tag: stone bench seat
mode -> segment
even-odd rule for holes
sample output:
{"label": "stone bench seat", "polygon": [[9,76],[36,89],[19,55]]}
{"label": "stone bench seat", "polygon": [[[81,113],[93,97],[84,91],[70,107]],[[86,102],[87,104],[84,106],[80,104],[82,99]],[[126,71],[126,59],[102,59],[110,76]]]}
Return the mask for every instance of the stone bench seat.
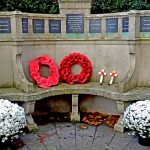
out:
{"label": "stone bench seat", "polygon": [[114,84],[110,86],[105,84],[101,85],[97,82],[91,82],[84,84],[80,84],[70,85],[66,83],[61,83],[57,86],[54,86],[47,89],[37,88],[39,87],[34,87],[34,92],[30,93],[26,93],[19,90],[15,88],[1,88],[0,91],[0,98],[7,99],[13,101],[23,102],[22,106],[25,108],[26,117],[29,130],[31,130],[34,128],[38,128],[33,119],[32,120],[32,115],[31,115],[34,111],[35,102],[38,100],[44,99],[44,98],[58,95],[71,94],[72,96],[72,105],[71,120],[80,120],[80,115],[78,109],[78,95],[83,94],[94,95],[103,97],[111,99],[116,101],[118,112],[121,116],[119,120],[115,126],[115,130],[118,131],[123,132],[124,128],[121,124],[122,116],[125,109],[131,102],[132,101],[150,99],[150,88],[146,87],[137,87],[133,89],[126,92],[120,93],[122,92],[118,92],[118,88],[117,84]]}
{"label": "stone bench seat", "polygon": [[105,84],[103,85],[101,85],[97,82],[91,82],[84,84],[80,84],[70,85],[66,83],[61,83],[57,86],[54,86],[47,89],[44,89],[36,87],[34,88],[34,92],[32,93],[26,93],[19,90],[15,88],[0,88],[0,98],[7,99],[13,101],[19,101],[24,102],[41,100],[41,99],[52,96],[67,94],[85,94],[101,96],[115,100],[126,101],[142,100],[146,99],[150,99],[150,88],[148,87],[137,87],[133,89],[126,92],[120,93],[122,92],[118,92],[118,86],[115,84],[110,86]]}

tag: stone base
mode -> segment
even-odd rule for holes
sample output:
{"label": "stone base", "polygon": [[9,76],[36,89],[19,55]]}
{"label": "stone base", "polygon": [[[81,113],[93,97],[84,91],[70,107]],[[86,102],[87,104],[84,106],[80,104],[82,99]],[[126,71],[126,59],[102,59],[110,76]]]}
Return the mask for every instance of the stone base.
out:
{"label": "stone base", "polygon": [[79,113],[71,113],[71,122],[80,122],[80,117]]}
{"label": "stone base", "polygon": [[114,127],[114,131],[123,133],[124,131],[124,127],[122,123],[121,124],[122,118],[122,116],[121,116],[118,121],[115,125]]}
{"label": "stone base", "polygon": [[34,112],[35,102],[24,102],[22,106],[24,108],[26,116],[27,126],[27,127],[29,131],[30,132],[38,130],[38,126],[37,125],[34,121],[32,117],[32,113]]}
{"label": "stone base", "polygon": [[38,128],[37,124],[33,123],[35,124],[27,124],[27,129],[28,127],[29,132],[37,131],[38,129]]}

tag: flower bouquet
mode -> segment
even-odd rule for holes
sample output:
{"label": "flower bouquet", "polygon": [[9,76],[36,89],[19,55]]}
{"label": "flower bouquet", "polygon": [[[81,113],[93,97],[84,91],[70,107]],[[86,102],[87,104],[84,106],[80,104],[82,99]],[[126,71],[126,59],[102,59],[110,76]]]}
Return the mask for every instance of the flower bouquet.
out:
{"label": "flower bouquet", "polygon": [[126,108],[125,113],[124,111],[123,121],[122,121],[125,127],[125,128],[129,129],[133,131],[133,134],[138,134],[139,136],[139,143],[143,145],[150,145],[150,100],[146,100],[144,101],[138,101],[135,103]]}
{"label": "flower bouquet", "polygon": [[26,126],[26,121],[24,109],[17,104],[11,103],[10,101],[6,100],[0,99],[0,141],[1,144],[6,142],[10,140],[11,141],[12,141],[17,138],[19,133],[23,131],[20,130]]}

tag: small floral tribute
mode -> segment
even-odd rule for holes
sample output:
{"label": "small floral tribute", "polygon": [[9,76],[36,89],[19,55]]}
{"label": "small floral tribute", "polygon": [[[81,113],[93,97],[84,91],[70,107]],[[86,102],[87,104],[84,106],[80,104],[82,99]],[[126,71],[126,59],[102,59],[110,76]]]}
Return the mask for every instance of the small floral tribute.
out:
{"label": "small floral tribute", "polygon": [[100,84],[101,86],[104,80],[104,76],[106,76],[107,75],[104,69],[101,69],[100,73],[99,71],[100,80]]}
{"label": "small floral tribute", "polygon": [[117,78],[118,75],[114,69],[109,75],[110,75],[110,79],[109,84],[110,86],[112,84],[116,76]]}
{"label": "small floral tribute", "polygon": [[127,128],[133,131],[133,134],[137,133],[140,137],[145,138],[150,138],[150,100],[146,100],[144,101],[139,101],[130,105],[131,106],[127,107],[124,113],[123,119],[122,123],[124,124],[125,128]]}
{"label": "small floral tribute", "polygon": [[[83,84],[87,82],[88,81],[92,74],[92,66],[90,61],[85,55],[78,53],[71,53],[62,60],[60,66],[60,76],[62,80],[70,84],[77,84],[75,83]],[[81,66],[82,68],[82,72],[81,70],[80,74],[72,74],[71,71],[71,67],[76,64],[77,64]]]}
{"label": "small floral tribute", "polygon": [[[44,88],[48,88],[54,85],[57,85],[59,81],[59,72],[58,68],[56,64],[48,55],[44,55],[44,56],[39,57],[33,60],[29,63],[29,68],[30,74],[33,80],[37,82],[35,83],[37,83],[39,87]],[[50,76],[47,77],[49,78],[45,78],[41,76],[39,72],[40,68],[40,65],[48,65],[49,67]]]}
{"label": "small floral tribute", "polygon": [[9,139],[11,137],[12,139],[17,137],[18,133],[22,131],[19,131],[24,128],[26,125],[26,121],[24,109],[17,104],[11,103],[10,101],[6,100],[0,99],[0,138],[2,143],[3,143]]}

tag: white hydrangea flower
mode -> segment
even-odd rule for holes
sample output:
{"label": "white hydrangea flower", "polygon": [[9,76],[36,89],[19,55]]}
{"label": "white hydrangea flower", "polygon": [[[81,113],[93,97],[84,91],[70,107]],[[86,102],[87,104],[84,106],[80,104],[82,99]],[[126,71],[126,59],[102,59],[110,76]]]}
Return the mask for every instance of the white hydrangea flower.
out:
{"label": "white hydrangea flower", "polygon": [[150,100],[146,100],[144,101],[139,101],[135,103],[134,103],[128,107],[126,109],[124,113],[123,119],[122,122],[126,128],[130,129],[137,133],[142,137],[145,138],[149,138],[150,136]]}
{"label": "white hydrangea flower", "polygon": [[10,136],[15,135],[15,134],[20,132],[20,129],[25,127],[26,125],[26,121],[24,109],[17,104],[15,104],[7,100],[1,99],[0,100],[0,132],[1,142],[5,142],[8,138]]}

